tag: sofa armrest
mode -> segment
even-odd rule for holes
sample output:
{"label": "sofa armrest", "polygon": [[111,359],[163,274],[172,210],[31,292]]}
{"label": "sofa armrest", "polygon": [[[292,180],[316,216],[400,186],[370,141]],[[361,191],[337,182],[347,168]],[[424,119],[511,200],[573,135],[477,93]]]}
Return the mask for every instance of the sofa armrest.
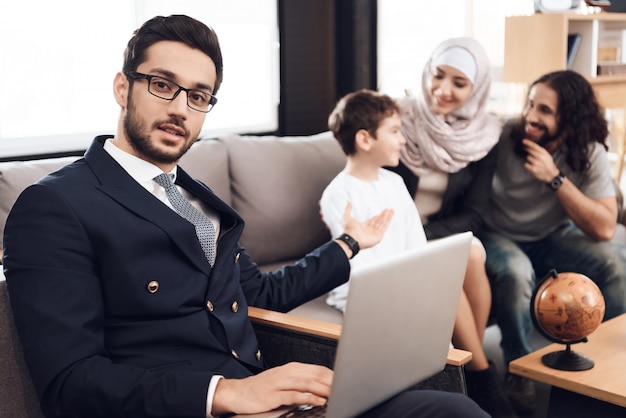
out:
{"label": "sofa armrest", "polygon": [[[273,367],[292,361],[320,364],[332,368],[334,364],[334,359],[341,330],[341,325],[253,307],[249,307],[248,315],[254,327],[267,367]],[[445,366],[442,371],[415,386],[422,389],[435,389],[456,392],[467,393],[463,366],[472,359],[472,353],[450,347]]]}

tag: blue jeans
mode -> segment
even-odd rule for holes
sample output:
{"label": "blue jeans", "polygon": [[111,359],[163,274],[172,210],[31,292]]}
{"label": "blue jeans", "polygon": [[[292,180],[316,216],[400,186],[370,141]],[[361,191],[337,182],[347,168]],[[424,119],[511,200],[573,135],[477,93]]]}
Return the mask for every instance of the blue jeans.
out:
{"label": "blue jeans", "polygon": [[613,242],[595,242],[572,223],[560,228],[542,240],[529,242],[516,242],[485,228],[481,230],[479,236],[487,252],[486,268],[492,288],[492,308],[495,312],[496,320],[502,335],[501,346],[506,364],[512,360],[533,351],[528,341],[532,330],[532,321],[530,315],[530,302],[537,278],[542,279],[553,269],[559,272],[577,272],[589,277],[598,285],[605,299],[605,320],[626,312],[626,247]]}

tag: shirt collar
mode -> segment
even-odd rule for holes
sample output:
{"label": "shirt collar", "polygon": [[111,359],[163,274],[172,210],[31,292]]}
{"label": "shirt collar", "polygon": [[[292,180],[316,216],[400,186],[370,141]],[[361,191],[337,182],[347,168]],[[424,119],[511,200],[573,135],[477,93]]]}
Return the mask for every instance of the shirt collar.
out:
{"label": "shirt collar", "polygon": [[[115,161],[136,181],[141,184],[144,184],[150,182],[158,175],[163,173],[162,170],[153,164],[131,154],[130,154],[116,146],[111,140],[106,140],[104,144],[104,150],[108,152]],[[173,176],[174,183],[176,179],[178,166],[175,166],[173,170],[168,173]]]}

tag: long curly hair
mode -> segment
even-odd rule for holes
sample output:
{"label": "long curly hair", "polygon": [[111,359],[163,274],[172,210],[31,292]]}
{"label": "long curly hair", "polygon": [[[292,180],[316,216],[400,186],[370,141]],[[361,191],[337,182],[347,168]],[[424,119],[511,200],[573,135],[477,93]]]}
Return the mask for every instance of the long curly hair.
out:
{"label": "long curly hair", "polygon": [[[544,75],[533,82],[530,88],[538,84],[545,84],[557,93],[558,101],[557,107],[558,125],[557,131],[567,149],[566,162],[576,172],[586,173],[590,167],[589,154],[591,149],[590,144],[597,142],[601,144],[608,150],[607,140],[608,134],[607,122],[604,116],[604,109],[599,105],[591,85],[585,78],[576,72],[568,70],[552,72]],[[524,126],[520,126],[522,133]]]}

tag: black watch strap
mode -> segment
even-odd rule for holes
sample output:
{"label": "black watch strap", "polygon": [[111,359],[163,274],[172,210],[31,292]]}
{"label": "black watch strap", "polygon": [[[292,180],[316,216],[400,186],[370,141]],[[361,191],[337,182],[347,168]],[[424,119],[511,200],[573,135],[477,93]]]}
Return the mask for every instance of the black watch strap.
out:
{"label": "black watch strap", "polygon": [[352,256],[350,257],[351,259],[355,256],[356,256],[360,249],[358,242],[352,237],[350,235],[344,233],[342,234],[336,238],[346,243],[352,252]]}
{"label": "black watch strap", "polygon": [[565,177],[562,172],[559,172],[559,173],[551,182],[547,183],[550,188],[555,191],[559,189],[563,183]]}

